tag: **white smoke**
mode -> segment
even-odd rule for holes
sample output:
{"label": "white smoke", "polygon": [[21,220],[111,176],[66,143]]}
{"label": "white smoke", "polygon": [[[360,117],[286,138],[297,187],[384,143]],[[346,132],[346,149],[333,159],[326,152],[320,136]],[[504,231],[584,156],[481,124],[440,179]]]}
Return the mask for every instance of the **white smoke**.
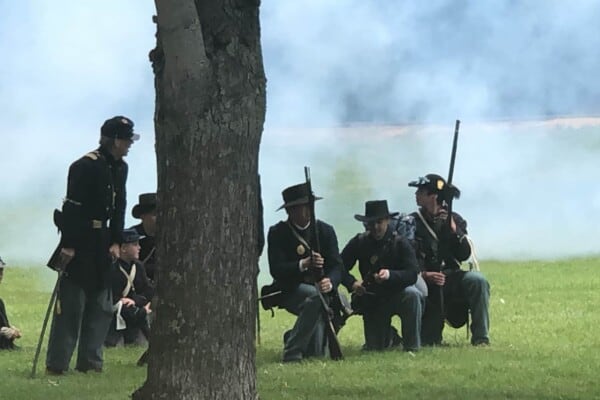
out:
{"label": "white smoke", "polygon": [[[280,190],[303,180],[303,165],[311,165],[315,190],[326,198],[317,204],[318,215],[336,226],[341,246],[361,226],[351,217],[363,211],[365,199],[388,198],[391,208],[406,212],[415,208],[412,192],[406,182],[431,171],[446,175],[454,119],[463,120],[454,181],[464,192],[456,207],[469,221],[471,231],[483,258],[550,258],[597,253],[595,239],[599,232],[592,219],[600,210],[600,192],[595,183],[599,170],[594,160],[600,148],[599,129],[506,124],[486,125],[479,122],[565,114],[599,114],[598,62],[600,5],[596,1],[488,2],[437,0],[428,2],[383,0],[376,2],[310,0],[301,2],[266,0],[261,7],[263,53],[268,82],[268,108],[260,161],[267,228],[285,215],[274,211],[281,203]],[[133,119],[142,137],[129,154],[128,206],[136,203],[138,193],[155,190],[156,180],[153,128],[154,95],[153,78],[147,55],[155,45],[152,2],[110,0],[81,4],[63,0],[50,3],[4,2],[0,16],[0,46],[5,52],[0,68],[0,126],[2,149],[0,168],[0,253],[9,263],[43,263],[56,242],[50,214],[64,196],[68,164],[96,146],[101,122],[120,113]],[[417,124],[399,135],[384,125]],[[352,130],[339,129],[352,124]]]}

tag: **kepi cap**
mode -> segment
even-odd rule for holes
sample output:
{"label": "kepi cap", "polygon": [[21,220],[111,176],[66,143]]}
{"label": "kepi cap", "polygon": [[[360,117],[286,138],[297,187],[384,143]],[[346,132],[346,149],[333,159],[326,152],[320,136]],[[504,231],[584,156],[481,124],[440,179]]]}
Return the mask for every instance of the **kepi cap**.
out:
{"label": "kepi cap", "polygon": [[136,242],[145,237],[145,236],[140,235],[135,229],[124,229],[122,233],[123,244],[128,243],[132,243]]}
{"label": "kepi cap", "polygon": [[115,139],[121,139],[135,141],[139,140],[140,136],[139,134],[134,133],[133,129],[134,125],[133,121],[126,117],[122,116],[116,116],[106,120],[103,124],[101,128],[101,135],[107,137]]}

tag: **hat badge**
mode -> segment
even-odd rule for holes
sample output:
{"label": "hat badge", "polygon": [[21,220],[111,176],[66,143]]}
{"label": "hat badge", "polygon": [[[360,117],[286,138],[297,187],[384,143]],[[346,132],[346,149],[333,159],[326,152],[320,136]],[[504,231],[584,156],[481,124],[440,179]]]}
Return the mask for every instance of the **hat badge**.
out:
{"label": "hat badge", "polygon": [[444,186],[444,181],[438,179],[436,184],[437,188],[437,190],[442,190]]}
{"label": "hat badge", "polygon": [[129,121],[127,119],[123,118],[122,117],[121,121],[123,124],[128,125],[129,123]]}

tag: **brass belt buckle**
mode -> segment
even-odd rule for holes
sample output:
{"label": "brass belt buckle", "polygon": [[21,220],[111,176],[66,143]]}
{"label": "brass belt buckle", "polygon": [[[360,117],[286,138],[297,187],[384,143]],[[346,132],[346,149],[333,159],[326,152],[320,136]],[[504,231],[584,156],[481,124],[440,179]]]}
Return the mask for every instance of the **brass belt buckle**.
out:
{"label": "brass belt buckle", "polygon": [[92,228],[95,229],[101,229],[103,224],[102,221],[98,220],[92,220]]}

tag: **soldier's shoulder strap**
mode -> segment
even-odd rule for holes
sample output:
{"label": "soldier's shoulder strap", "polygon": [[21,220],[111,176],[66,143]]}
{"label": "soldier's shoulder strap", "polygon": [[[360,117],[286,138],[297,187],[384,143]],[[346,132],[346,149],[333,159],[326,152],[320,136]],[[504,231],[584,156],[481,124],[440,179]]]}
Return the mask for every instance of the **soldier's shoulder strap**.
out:
{"label": "soldier's shoulder strap", "polygon": [[90,152],[84,155],[84,158],[88,158],[94,161],[95,161],[102,158],[102,155],[99,150],[95,150]]}

